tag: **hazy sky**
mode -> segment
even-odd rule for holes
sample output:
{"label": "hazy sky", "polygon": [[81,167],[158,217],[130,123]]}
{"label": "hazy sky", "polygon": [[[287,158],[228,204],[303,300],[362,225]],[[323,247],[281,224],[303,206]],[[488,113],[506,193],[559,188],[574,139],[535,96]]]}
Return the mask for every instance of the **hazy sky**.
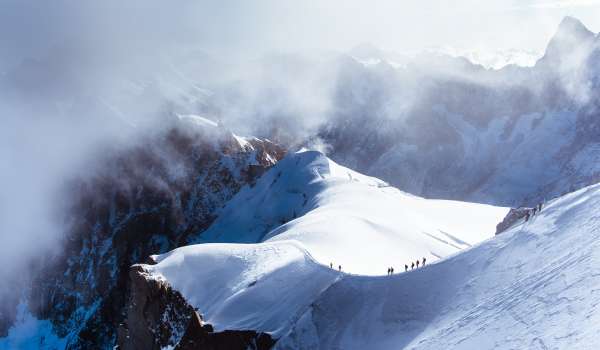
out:
{"label": "hazy sky", "polygon": [[232,28],[228,35],[233,34],[238,24],[240,29],[237,36],[227,37],[250,50],[254,47],[312,47],[346,49],[362,42],[370,42],[380,47],[399,51],[416,50],[430,46],[449,46],[467,49],[483,49],[514,48],[541,51],[563,16],[571,15],[580,19],[594,31],[600,30],[600,1],[564,0],[559,1],[505,0],[455,0],[401,1],[395,0],[372,1],[350,0],[322,1],[268,1],[248,2],[244,9],[240,9],[229,17]]}
{"label": "hazy sky", "polygon": [[541,51],[563,16],[570,15],[577,17],[594,32],[600,31],[600,1],[594,0],[377,0],[257,0],[253,1],[213,0],[198,1],[182,0],[77,1],[73,0],[40,1],[30,0],[0,0],[0,60],[9,61],[24,55],[37,55],[49,46],[72,40],[90,48],[127,51],[135,49],[137,45],[159,48],[175,43],[198,46],[216,52],[252,55],[267,50],[284,50],[325,49],[344,50],[365,42],[396,51],[418,50],[424,47],[447,46],[463,49],[490,50],[511,48]]}

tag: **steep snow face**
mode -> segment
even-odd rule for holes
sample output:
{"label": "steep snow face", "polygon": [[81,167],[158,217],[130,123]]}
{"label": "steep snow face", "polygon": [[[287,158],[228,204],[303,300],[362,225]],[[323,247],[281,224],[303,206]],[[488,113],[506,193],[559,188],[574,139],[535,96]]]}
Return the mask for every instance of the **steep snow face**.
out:
{"label": "steep snow face", "polygon": [[[231,330],[252,330],[271,333],[276,339],[286,335],[320,295],[349,273],[356,274],[384,275],[391,265],[400,273],[404,264],[425,257],[431,262],[459,251],[493,235],[495,226],[506,213],[508,209],[476,204],[422,199],[402,192],[377,179],[365,176],[338,165],[319,152],[304,151],[289,155],[266,173],[254,186],[244,188],[218,213],[219,217],[201,237],[202,242],[243,242],[248,244],[230,243],[209,243],[186,246],[163,255],[153,256],[157,265],[144,265],[154,278],[165,280],[203,314],[205,321],[213,325],[216,331]],[[281,226],[281,221],[288,219],[297,216],[290,222]],[[332,270],[328,265],[331,261],[336,265]]]}
{"label": "steep snow face", "polygon": [[303,151],[288,156],[269,171],[252,187],[246,187],[223,208],[214,224],[200,236],[199,242],[266,242],[293,240],[303,243],[317,261],[326,265],[332,263],[350,273],[379,275],[385,273],[388,266],[395,266],[396,272],[405,265],[424,257],[430,261],[446,256],[493,236],[496,224],[506,215],[508,208],[444,200],[428,200],[402,192],[380,180],[360,174],[337,164],[317,151]]}
{"label": "steep snow face", "polygon": [[525,349],[595,349],[600,347],[600,337],[596,326],[600,320],[599,304],[600,276],[600,220],[597,215],[597,209],[600,205],[600,184],[570,194],[551,202],[536,216],[526,224],[521,223],[496,238],[447,259],[418,270],[385,278],[345,276],[323,293],[298,322],[292,332],[278,342],[276,348],[287,349]]}

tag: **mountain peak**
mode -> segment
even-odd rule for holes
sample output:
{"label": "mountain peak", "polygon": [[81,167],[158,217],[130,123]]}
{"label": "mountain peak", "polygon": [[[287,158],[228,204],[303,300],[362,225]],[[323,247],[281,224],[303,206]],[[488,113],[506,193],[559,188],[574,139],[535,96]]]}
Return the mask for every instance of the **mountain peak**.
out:
{"label": "mountain peak", "polygon": [[586,39],[590,37],[594,37],[594,33],[589,30],[581,21],[575,18],[570,16],[565,16],[559,25],[556,33],[554,38],[559,37],[569,37],[577,39]]}
{"label": "mountain peak", "polygon": [[585,48],[594,41],[595,34],[588,29],[583,23],[574,17],[566,16],[560,23],[556,32],[548,44],[545,55],[545,59],[558,60],[562,60],[563,57],[570,55],[575,52],[580,52],[580,50]]}

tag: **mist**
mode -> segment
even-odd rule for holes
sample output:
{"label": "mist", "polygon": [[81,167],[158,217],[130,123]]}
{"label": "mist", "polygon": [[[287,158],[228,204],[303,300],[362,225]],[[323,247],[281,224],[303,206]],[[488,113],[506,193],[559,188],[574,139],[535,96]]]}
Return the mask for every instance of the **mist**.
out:
{"label": "mist", "polygon": [[[361,1],[288,1],[262,0],[255,2],[231,1],[77,1],[61,0],[50,2],[1,0],[0,11],[0,166],[0,279],[19,277],[29,258],[59,251],[66,224],[60,212],[66,204],[60,188],[71,178],[91,174],[95,157],[106,145],[127,147],[150,130],[162,127],[165,117],[193,112],[219,121],[236,133],[268,137],[293,148],[308,145],[324,150],[332,148],[316,134],[332,120],[369,119],[382,123],[406,118],[425,98],[421,79],[425,76],[457,76],[463,81],[484,85],[499,84],[491,72],[480,76],[464,70],[455,61],[411,62],[414,71],[399,72],[386,65],[368,69],[343,54],[362,42],[402,54],[439,46],[483,51],[501,48],[542,52],[564,14],[575,15],[597,32],[600,5],[592,1],[563,1],[549,2],[461,1],[449,11],[444,1],[388,1],[373,3]],[[577,81],[570,89],[585,99],[590,98]],[[529,34],[522,35],[525,25]]]}

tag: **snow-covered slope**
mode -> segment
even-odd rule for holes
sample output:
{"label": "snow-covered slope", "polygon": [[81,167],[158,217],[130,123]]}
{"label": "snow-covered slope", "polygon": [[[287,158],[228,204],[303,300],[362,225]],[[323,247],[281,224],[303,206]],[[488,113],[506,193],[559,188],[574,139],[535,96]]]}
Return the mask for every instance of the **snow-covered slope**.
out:
{"label": "snow-covered slope", "polygon": [[200,242],[235,242],[246,243],[294,240],[302,243],[320,263],[341,265],[346,272],[377,275],[384,274],[388,266],[394,266],[396,271],[412,261],[426,257],[429,262],[446,256],[493,236],[496,224],[506,215],[508,208],[444,200],[427,200],[402,192],[375,178],[365,176],[337,164],[318,151],[302,151],[288,156],[277,164],[252,187],[243,188],[218,214],[219,218],[200,237]]}
{"label": "snow-covered slope", "polygon": [[518,225],[494,239],[449,258],[416,271],[385,278],[345,276],[334,284],[315,301],[289,334],[278,342],[277,347],[283,349],[483,349],[596,349],[600,347],[600,334],[596,325],[600,322],[600,245],[600,222],[596,211],[600,204],[600,185],[594,185],[550,202],[530,223]]}
{"label": "snow-covered slope", "polygon": [[[206,321],[215,327],[215,331],[232,330],[252,330],[270,333],[275,339],[284,336],[320,295],[347,274],[384,275],[388,267],[394,266],[396,272],[404,271],[403,264],[426,257],[428,262],[447,256],[493,235],[495,226],[506,213],[508,209],[476,204],[422,199],[402,192],[377,179],[365,176],[338,165],[317,151],[304,151],[289,155],[266,173],[253,187],[247,187],[235,196],[219,214],[219,218],[201,237],[201,241],[238,242],[248,243],[210,243],[190,245],[153,258],[158,264],[143,266],[155,278],[165,280],[203,314]],[[298,217],[284,225],[277,224],[293,215]],[[330,261],[335,264],[334,270],[329,268]],[[341,264],[343,272],[336,270]]]}
{"label": "snow-covered slope", "polygon": [[283,336],[314,300],[340,276],[339,272],[316,263],[302,245],[293,241],[256,244],[202,244],[183,247],[157,257],[158,264],[145,267],[157,278],[166,279],[173,288],[183,294],[187,301],[201,312],[205,318],[217,331],[230,330],[257,330],[271,333],[275,338]]}

